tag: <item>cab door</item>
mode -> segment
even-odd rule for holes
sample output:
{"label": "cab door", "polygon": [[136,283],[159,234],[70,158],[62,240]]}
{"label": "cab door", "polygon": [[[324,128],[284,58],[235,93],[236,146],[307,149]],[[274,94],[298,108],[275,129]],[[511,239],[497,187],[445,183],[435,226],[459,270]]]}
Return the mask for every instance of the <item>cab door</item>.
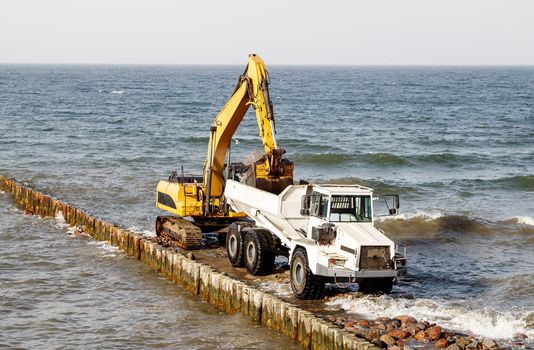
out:
{"label": "cab door", "polygon": [[321,225],[323,223],[328,221],[329,214],[330,208],[330,198],[328,195],[317,192],[314,191],[310,197],[310,210],[308,222],[307,233],[308,238],[311,238],[312,227]]}

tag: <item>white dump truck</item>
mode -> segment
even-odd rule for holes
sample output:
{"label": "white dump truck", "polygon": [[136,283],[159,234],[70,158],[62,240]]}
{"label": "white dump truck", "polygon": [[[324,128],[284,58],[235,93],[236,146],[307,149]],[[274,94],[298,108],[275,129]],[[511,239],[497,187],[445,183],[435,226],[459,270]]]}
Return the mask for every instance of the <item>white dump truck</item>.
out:
{"label": "white dump truck", "polygon": [[[389,293],[394,282],[407,272],[405,256],[397,253],[395,244],[374,226],[373,209],[373,190],[367,187],[356,185],[316,185],[308,184],[288,186],[282,193],[276,195],[233,180],[227,180],[224,195],[228,203],[235,212],[245,212],[252,221],[234,222],[229,228],[226,239],[226,249],[230,263],[234,266],[245,266],[251,274],[260,275],[270,272],[274,265],[275,256],[284,255],[289,258],[291,287],[297,297],[303,299],[317,299],[324,297],[325,283],[357,282],[360,291],[370,293]],[[398,196],[392,196],[393,204],[389,210],[389,214],[396,214],[399,206]]]}

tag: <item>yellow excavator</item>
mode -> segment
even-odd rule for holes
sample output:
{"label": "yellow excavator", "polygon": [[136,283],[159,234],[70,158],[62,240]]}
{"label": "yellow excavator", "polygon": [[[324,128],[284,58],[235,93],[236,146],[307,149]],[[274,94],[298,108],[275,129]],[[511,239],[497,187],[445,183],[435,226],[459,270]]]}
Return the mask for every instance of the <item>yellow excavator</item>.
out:
{"label": "yellow excavator", "polygon": [[[202,243],[202,232],[213,232],[230,224],[235,221],[246,218],[245,214],[231,211],[223,196],[225,181],[229,179],[238,180],[251,186],[277,194],[293,183],[293,163],[282,157],[285,152],[277,143],[275,135],[275,118],[268,88],[270,81],[264,62],[258,55],[250,54],[248,60],[248,64],[244,72],[240,77],[232,95],[211,124],[207,155],[202,176],[187,176],[173,172],[168,180],[158,181],[156,206],[178,216],[158,216],[156,222],[156,234],[169,244],[176,245],[186,250],[199,249]],[[265,154],[248,164],[240,163],[230,163],[230,144],[233,136],[250,106],[254,108]]]}

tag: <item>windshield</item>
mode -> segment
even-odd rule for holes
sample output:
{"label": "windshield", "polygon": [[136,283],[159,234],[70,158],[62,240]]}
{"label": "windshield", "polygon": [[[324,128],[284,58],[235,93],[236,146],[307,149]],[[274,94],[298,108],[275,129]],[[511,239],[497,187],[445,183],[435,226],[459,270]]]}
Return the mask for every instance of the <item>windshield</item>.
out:
{"label": "windshield", "polygon": [[372,222],[371,201],[370,196],[332,196],[330,216],[329,220],[332,222]]}

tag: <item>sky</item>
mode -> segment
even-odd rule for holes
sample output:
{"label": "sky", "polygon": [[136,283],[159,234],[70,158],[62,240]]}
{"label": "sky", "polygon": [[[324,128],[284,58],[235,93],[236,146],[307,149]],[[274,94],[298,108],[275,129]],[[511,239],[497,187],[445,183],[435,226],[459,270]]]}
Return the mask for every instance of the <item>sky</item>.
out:
{"label": "sky", "polygon": [[534,65],[534,1],[530,0],[351,0],[310,1],[292,0],[246,1],[228,0],[0,0],[0,63],[138,64],[245,64],[248,53],[258,53],[269,64],[318,65]]}

